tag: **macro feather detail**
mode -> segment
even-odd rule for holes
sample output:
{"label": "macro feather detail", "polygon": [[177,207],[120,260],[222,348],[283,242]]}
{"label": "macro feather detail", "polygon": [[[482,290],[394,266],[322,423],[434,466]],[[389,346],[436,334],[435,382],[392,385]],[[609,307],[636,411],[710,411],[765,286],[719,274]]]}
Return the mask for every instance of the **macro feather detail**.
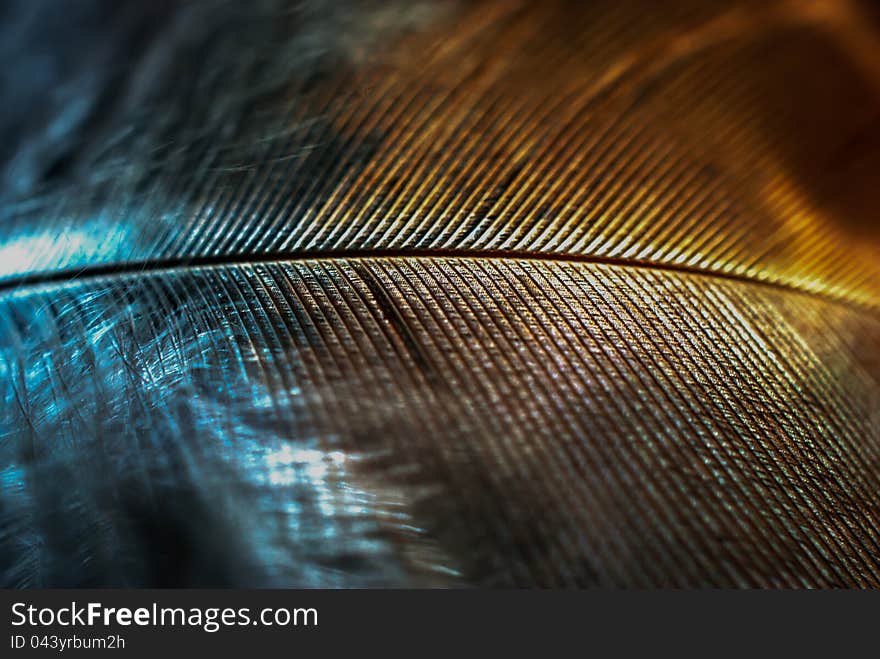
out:
{"label": "macro feather detail", "polygon": [[[880,186],[880,54],[870,6],[857,2],[682,2],[647,10],[643,3],[487,2],[344,7],[368,28],[360,32],[319,2],[309,20],[275,1],[221,15],[180,45],[161,36],[187,33],[193,19],[163,14],[116,86],[135,100],[85,122],[90,147],[6,193],[0,232],[0,580],[13,587],[94,585],[657,587],[880,587],[880,237],[875,212]],[[178,71],[169,65],[179,47],[190,55]],[[41,146],[57,160],[68,145]],[[180,90],[204,79],[191,98]]]}

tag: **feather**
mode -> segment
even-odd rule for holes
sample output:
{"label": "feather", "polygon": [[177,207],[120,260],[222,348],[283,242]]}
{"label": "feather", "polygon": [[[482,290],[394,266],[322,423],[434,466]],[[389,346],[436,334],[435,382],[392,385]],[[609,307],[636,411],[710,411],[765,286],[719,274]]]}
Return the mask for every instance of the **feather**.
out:
{"label": "feather", "polygon": [[[628,2],[487,2],[396,6],[307,4],[292,11],[273,0],[247,10],[208,3],[169,9],[134,47],[123,39],[125,71],[111,79],[120,99],[110,107],[94,101],[60,142],[40,123],[5,166],[0,247],[0,577],[6,586],[183,585],[273,586],[782,587],[880,586],[880,235],[874,214],[880,188],[880,57],[871,8],[858,2],[669,2],[663,12]],[[14,174],[38,152],[63,165]]]}

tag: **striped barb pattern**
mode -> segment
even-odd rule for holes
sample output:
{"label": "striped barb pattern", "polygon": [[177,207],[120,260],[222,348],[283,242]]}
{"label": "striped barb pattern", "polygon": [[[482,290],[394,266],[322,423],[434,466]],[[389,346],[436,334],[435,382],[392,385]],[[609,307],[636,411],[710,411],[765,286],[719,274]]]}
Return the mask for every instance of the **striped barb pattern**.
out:
{"label": "striped barb pattern", "polygon": [[[0,577],[7,587],[94,585],[656,587],[880,587],[880,48],[873,9],[858,0],[525,2],[441,3],[329,74],[296,76],[251,106],[219,136],[199,133],[205,99],[193,94],[191,115],[169,135],[160,112],[145,112],[106,149],[87,180],[49,186],[0,210]],[[128,134],[157,136],[164,148],[149,150]]]}
{"label": "striped barb pattern", "polygon": [[[29,447],[40,469],[19,504],[33,513],[17,537],[34,539],[34,556],[55,550],[52,507],[28,503],[48,480],[124,509],[126,497],[201,496],[246,519],[245,573],[276,583],[336,584],[337,553],[373,557],[352,567],[346,584],[468,582],[494,586],[880,586],[878,503],[879,398],[876,365],[865,361],[865,351],[880,348],[880,322],[837,303],[748,283],[614,266],[506,259],[378,258],[322,260],[199,269],[46,288],[5,301],[2,362],[7,380],[7,449]],[[102,531],[88,541],[111,556],[138,553],[95,518],[82,525]],[[113,470],[112,482],[126,485],[115,493],[86,466],[93,461]],[[69,446],[78,461],[64,465],[50,457]],[[208,529],[223,538],[234,529]],[[97,504],[76,514],[95,516]]]}

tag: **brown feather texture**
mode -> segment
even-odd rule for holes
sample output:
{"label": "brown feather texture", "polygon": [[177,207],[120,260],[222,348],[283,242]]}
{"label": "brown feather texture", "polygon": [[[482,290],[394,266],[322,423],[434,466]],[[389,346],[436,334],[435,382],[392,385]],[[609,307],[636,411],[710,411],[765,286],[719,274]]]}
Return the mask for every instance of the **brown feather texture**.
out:
{"label": "brown feather texture", "polygon": [[248,9],[207,2],[168,8],[99,86],[105,93],[69,122],[66,142],[53,137],[54,119],[28,124],[28,144],[51,156],[48,167],[23,147],[5,159],[0,251],[0,578],[14,587],[104,585],[622,587],[880,587],[880,11],[857,1],[643,2],[307,3],[297,8],[267,0]]}

